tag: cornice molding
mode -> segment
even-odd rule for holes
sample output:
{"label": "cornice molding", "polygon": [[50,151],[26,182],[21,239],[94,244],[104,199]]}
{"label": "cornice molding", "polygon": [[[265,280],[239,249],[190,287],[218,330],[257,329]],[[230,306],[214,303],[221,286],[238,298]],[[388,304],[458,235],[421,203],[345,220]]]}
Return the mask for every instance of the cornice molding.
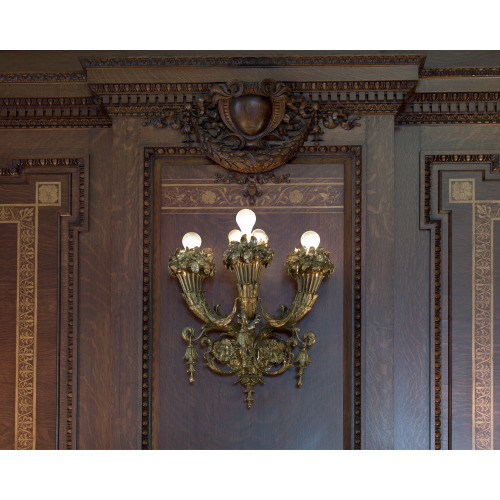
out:
{"label": "cornice molding", "polygon": [[[283,82],[295,93],[299,93],[323,107],[340,107],[350,111],[364,113],[396,113],[413,92],[418,84],[418,80],[404,80],[400,81],[331,81],[309,82]],[[132,83],[128,84],[91,84],[89,87],[99,103],[109,115],[127,115],[138,116],[149,115],[163,111],[180,109],[184,105],[195,101],[200,97],[209,93],[213,83],[185,83],[181,84],[173,83]]]}
{"label": "cornice molding", "polygon": [[[294,92],[349,91],[410,91],[414,89],[419,81],[413,80],[408,80],[396,81],[391,80],[387,81],[329,81],[307,82],[284,82]],[[89,84],[89,88],[96,94],[161,93],[186,93],[209,92],[214,83],[131,83]]]}
{"label": "cornice molding", "polygon": [[111,127],[111,120],[92,97],[67,97],[63,98],[0,98],[0,128],[45,128],[60,127],[64,128],[85,127]]}
{"label": "cornice molding", "polygon": [[0,73],[0,83],[26,83],[69,82],[83,82],[87,81],[87,75],[83,72],[76,72],[74,73],[36,73],[20,74],[14,73],[10,74]]}
{"label": "cornice molding", "polygon": [[422,68],[420,72],[420,78],[457,78],[480,77],[500,77],[500,68],[496,67],[497,68]]}
{"label": "cornice molding", "polygon": [[416,65],[423,66],[425,59],[425,55],[390,55],[386,56],[374,55],[342,55],[337,56],[267,56],[245,57],[212,56],[204,57],[148,57],[126,58],[80,58],[80,62],[83,68],[114,67],[210,67],[216,66],[231,67],[249,67],[312,66],[323,66],[340,65],[359,66]]}
{"label": "cornice molding", "polygon": [[437,93],[414,93],[396,118],[396,124],[401,125],[450,124],[477,124],[500,123],[500,92],[455,92]]}

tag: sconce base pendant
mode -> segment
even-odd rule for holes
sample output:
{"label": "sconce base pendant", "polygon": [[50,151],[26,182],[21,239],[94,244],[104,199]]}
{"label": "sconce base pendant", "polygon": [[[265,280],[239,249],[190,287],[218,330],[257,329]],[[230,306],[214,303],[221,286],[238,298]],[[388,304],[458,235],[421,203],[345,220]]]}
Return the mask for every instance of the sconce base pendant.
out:
{"label": "sconce base pendant", "polygon": [[[317,291],[323,279],[333,273],[334,267],[329,258],[329,253],[321,248],[297,249],[288,256],[285,266],[290,276],[297,281],[298,289],[290,309],[282,304],[282,313],[276,317],[268,316],[258,295],[260,271],[271,263],[274,253],[269,247],[267,242],[259,242],[252,236],[249,242],[244,234],[240,241],[232,241],[223,256],[223,264],[236,274],[238,293],[232,312],[228,315],[221,314],[218,305],[213,308],[208,307],[201,287],[204,279],[215,273],[212,250],[195,248],[183,250],[178,249],[169,259],[169,273],[178,278],[183,291],[183,296],[192,312],[204,322],[198,337],[192,327],[185,327],[181,336],[188,345],[184,358],[188,366],[189,381],[194,382],[195,364],[199,357],[193,343],[200,341],[206,364],[212,371],[220,375],[237,375],[235,383],[241,383],[245,388],[247,408],[251,408],[254,401],[255,385],[264,384],[263,376],[278,376],[293,365],[297,368],[298,387],[302,386],[304,371],[310,361],[308,349],[316,340],[315,333],[308,331],[301,338],[297,323],[312,307],[318,296]],[[260,317],[256,312],[258,303],[266,323],[259,329]],[[296,356],[293,351],[298,345],[301,349]],[[236,315],[239,304],[240,313]]]}

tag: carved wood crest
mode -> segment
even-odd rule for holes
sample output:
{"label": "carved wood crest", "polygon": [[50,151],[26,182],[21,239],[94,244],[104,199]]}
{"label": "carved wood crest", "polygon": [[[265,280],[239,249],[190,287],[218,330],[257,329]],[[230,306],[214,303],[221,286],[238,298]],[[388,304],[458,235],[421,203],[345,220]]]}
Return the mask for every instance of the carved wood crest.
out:
{"label": "carved wood crest", "polygon": [[289,86],[271,79],[267,79],[260,82],[248,82],[234,81],[227,84],[214,85],[210,90],[210,95],[202,96],[195,102],[176,109],[166,109],[163,113],[147,118],[144,123],[160,127],[170,126],[176,129],[181,129],[187,137],[187,142],[197,141],[206,155],[216,163],[229,170],[244,173],[253,174],[271,171],[293,158],[309,136],[313,134],[316,144],[323,133],[321,126],[332,129],[339,126],[348,130],[360,125],[358,116],[350,116],[341,110],[323,109],[320,103],[308,101],[302,94],[293,94]]}

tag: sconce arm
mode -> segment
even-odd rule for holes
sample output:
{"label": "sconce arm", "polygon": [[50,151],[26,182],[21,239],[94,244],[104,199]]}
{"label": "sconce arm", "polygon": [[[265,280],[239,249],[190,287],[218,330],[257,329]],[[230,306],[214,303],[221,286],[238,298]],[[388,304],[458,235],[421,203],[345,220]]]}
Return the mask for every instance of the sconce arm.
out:
{"label": "sconce arm", "polygon": [[297,249],[288,256],[285,265],[289,275],[297,282],[297,292],[290,308],[283,307],[283,312],[280,316],[272,317],[265,312],[261,300],[261,307],[263,315],[267,322],[275,328],[279,328],[288,325],[292,326],[305,316],[313,306],[318,296],[317,292],[323,279],[333,273],[334,267],[329,258],[329,253],[320,247],[315,250],[313,248],[307,249],[304,247]]}
{"label": "sconce arm", "polygon": [[283,311],[281,315],[275,317],[268,315],[263,306],[261,298],[260,302],[262,313],[268,324],[275,328],[280,328],[287,325],[291,326],[300,321],[312,308],[319,294],[315,294],[308,292],[297,292],[290,308],[283,305],[281,305]]}
{"label": "sconce arm", "polygon": [[200,319],[206,323],[220,329],[225,327],[230,324],[237,311],[237,305],[239,298],[235,298],[233,309],[229,315],[225,316],[218,311],[218,304],[214,308],[210,308],[203,295],[203,291],[199,291],[195,292],[190,292],[182,294],[190,310]]}

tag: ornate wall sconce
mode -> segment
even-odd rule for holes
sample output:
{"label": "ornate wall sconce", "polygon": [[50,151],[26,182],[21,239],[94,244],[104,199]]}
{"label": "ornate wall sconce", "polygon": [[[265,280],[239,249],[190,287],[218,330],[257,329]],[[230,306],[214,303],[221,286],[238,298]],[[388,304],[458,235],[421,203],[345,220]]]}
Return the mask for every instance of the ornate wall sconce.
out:
{"label": "ornate wall sconce", "polygon": [[[310,362],[308,349],[316,340],[315,334],[309,330],[300,338],[297,324],[312,308],[318,296],[318,289],[323,279],[333,273],[334,267],[329,258],[329,252],[319,247],[320,239],[317,233],[308,230],[301,238],[302,247],[293,251],[287,258],[285,265],[288,273],[297,283],[297,292],[290,308],[282,305],[282,313],[275,317],[267,314],[258,295],[260,271],[271,263],[275,252],[269,247],[267,234],[261,229],[252,230],[257,218],[252,210],[245,209],[238,212],[236,219],[241,230],[232,230],[228,235],[229,245],[223,255],[223,264],[236,274],[238,293],[233,309],[229,315],[222,314],[217,307],[210,308],[205,299],[202,285],[205,278],[216,274],[212,249],[200,249],[201,237],[195,233],[187,233],[183,238],[184,249],[178,249],[170,256],[168,265],[170,274],[178,278],[183,291],[182,295],[191,311],[204,322],[198,337],[192,327],[186,327],[181,334],[188,346],[184,358],[189,367],[190,383],[194,382],[195,362],[200,358],[193,344],[200,340],[207,366],[214,372],[221,375],[237,375],[236,383],[241,383],[245,388],[247,408],[252,408],[254,388],[257,384],[264,384],[263,376],[277,376],[293,365],[297,368],[298,387],[302,386],[302,379],[305,369]],[[257,329],[261,317],[257,313],[258,304],[267,323]],[[214,333],[219,334],[214,341],[209,336]],[[300,345],[300,351],[295,355],[293,349]],[[240,312],[237,316],[238,304]]]}

